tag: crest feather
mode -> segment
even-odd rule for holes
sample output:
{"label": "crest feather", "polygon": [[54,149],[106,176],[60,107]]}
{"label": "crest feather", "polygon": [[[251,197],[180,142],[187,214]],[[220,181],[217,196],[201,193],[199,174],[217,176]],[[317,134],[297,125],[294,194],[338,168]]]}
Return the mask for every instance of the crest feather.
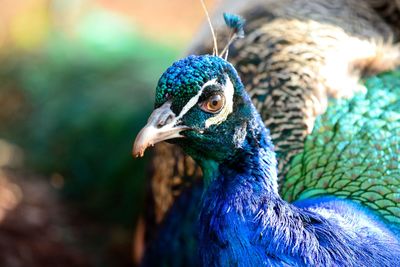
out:
{"label": "crest feather", "polygon": [[229,28],[233,30],[233,34],[236,34],[236,37],[239,38],[243,38],[244,36],[244,30],[245,20],[240,16],[235,14],[227,13],[223,13],[224,20],[226,24]]}
{"label": "crest feather", "polygon": [[244,38],[244,31],[245,19],[242,17],[238,15],[229,13],[223,13],[223,15],[226,25],[231,29],[231,33],[228,42],[222,51],[220,55],[221,57],[225,54],[224,58],[227,59],[229,51],[229,46],[237,39]]}

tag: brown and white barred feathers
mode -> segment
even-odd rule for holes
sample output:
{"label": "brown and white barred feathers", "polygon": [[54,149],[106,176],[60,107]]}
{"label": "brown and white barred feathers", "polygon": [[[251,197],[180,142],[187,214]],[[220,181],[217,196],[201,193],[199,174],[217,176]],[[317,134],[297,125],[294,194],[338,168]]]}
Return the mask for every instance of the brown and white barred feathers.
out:
{"label": "brown and white barred feathers", "polygon": [[[395,25],[387,23],[386,19],[369,6],[368,1],[346,0],[325,1],[321,0],[292,0],[272,1],[250,0],[246,6],[226,0],[216,10],[226,10],[240,14],[246,19],[246,37],[237,41],[231,46],[229,60],[234,64],[266,125],[271,130],[279,161],[279,176],[281,181],[287,171],[282,167],[303,149],[305,137],[312,131],[315,118],[325,111],[329,98],[349,97],[355,92],[365,90],[364,86],[359,83],[361,77],[393,69],[399,62],[399,48],[391,42],[400,38],[393,29]],[[151,165],[151,188],[154,205],[153,221],[159,222],[182,190],[201,178],[201,171],[188,156],[184,156],[180,149],[165,143],[156,146]],[[195,52],[199,54],[212,51],[212,42],[204,42],[211,39],[205,37],[208,27],[204,26],[191,46],[190,53]],[[227,37],[226,30],[217,26],[217,36],[219,41],[226,41]],[[391,8],[393,16],[400,13],[399,9]],[[371,1],[375,9],[379,0]],[[219,12],[215,17],[221,17]]]}
{"label": "brown and white barred feathers", "polygon": [[[222,25],[221,10],[238,14],[246,20],[245,37],[234,42],[230,47],[228,58],[238,71],[242,80],[265,124],[270,130],[277,154],[279,165],[280,192],[285,199],[293,201],[299,198],[326,193],[333,193],[343,197],[352,197],[358,201],[379,200],[376,194],[365,193],[371,188],[379,195],[390,194],[393,203],[379,204],[371,208],[383,210],[388,220],[393,221],[397,213],[399,200],[393,181],[386,182],[393,185],[386,189],[382,187],[367,186],[368,178],[353,178],[355,174],[349,173],[351,183],[344,185],[335,167],[330,166],[333,178],[314,176],[310,171],[313,167],[326,168],[325,164],[329,164],[329,160],[309,159],[307,147],[316,142],[322,142],[315,134],[321,131],[329,135],[342,130],[335,128],[339,117],[334,117],[334,107],[349,105],[360,98],[375,97],[366,92],[371,89],[371,80],[366,85],[359,79],[393,69],[399,64],[399,47],[393,42],[399,39],[399,29],[396,18],[399,14],[398,1],[382,0],[331,0],[264,0],[234,1],[224,0],[217,8],[214,16],[210,16],[216,27],[217,43],[226,42],[230,35]],[[163,143],[156,146],[154,155],[151,161],[149,206],[150,214],[147,218],[148,225],[156,227],[148,230],[148,237],[151,241],[157,225],[162,221],[167,211],[178,201],[182,191],[185,197],[197,188],[201,191],[201,172],[192,159],[182,153],[177,147]],[[212,53],[214,44],[209,37],[209,28],[203,27],[191,46],[190,53]],[[194,217],[190,215],[192,209],[183,205],[179,207],[184,218],[190,221]],[[345,159],[355,151],[348,155],[336,150],[330,160]],[[321,126],[321,120],[328,121],[331,128],[327,129]],[[323,142],[331,142],[330,146],[336,146],[332,138],[324,137]],[[306,160],[311,162],[307,168],[302,169]],[[380,78],[373,78],[377,85]],[[320,117],[327,109],[329,105],[328,113]],[[388,114],[381,106],[382,114]],[[315,187],[316,191],[309,191],[311,187]]]}

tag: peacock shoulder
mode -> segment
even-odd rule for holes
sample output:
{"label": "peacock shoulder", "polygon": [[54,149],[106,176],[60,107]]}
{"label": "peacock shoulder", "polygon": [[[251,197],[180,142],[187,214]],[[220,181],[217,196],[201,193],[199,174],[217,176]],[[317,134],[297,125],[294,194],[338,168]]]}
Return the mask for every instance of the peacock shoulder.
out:
{"label": "peacock shoulder", "polygon": [[353,200],[373,210],[387,221],[398,226],[400,225],[400,89],[400,71],[398,70],[368,79],[364,82],[369,91],[356,94],[353,98],[335,100],[331,102],[326,113],[320,116],[316,121],[314,131],[306,139],[303,152],[296,156],[291,163],[290,169],[281,189],[282,196],[289,201],[294,201],[330,195]]}

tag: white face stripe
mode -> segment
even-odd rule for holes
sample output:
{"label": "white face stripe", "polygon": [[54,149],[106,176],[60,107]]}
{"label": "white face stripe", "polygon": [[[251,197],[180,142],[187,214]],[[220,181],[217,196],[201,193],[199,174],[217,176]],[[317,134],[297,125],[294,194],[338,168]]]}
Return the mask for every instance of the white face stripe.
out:
{"label": "white face stripe", "polygon": [[208,86],[216,83],[217,79],[216,78],[214,79],[209,81],[205,83],[196,95],[192,97],[182,109],[178,116],[176,117],[176,121],[178,121],[193,107],[198,103],[198,100],[202,94],[204,88]]}
{"label": "white face stripe", "polygon": [[[205,128],[209,128],[212,125],[220,124],[227,119],[228,115],[232,113],[233,109],[233,102],[234,88],[232,83],[228,76],[226,76],[226,83],[223,89],[225,100],[225,104],[223,108],[219,113],[212,117],[206,120],[205,124]],[[176,125],[185,114],[198,103],[198,101],[203,92],[204,88],[210,85],[216,84],[217,80],[216,78],[205,83],[196,95],[192,97],[182,109],[178,116],[174,118],[171,124]]]}
{"label": "white face stripe", "polygon": [[233,109],[233,104],[234,88],[232,83],[228,76],[226,76],[226,83],[223,89],[225,89],[223,91],[225,98],[225,104],[223,108],[219,113],[212,117],[206,120],[205,124],[205,128],[209,128],[212,125],[220,124],[221,123],[227,119],[228,115],[232,113]]}

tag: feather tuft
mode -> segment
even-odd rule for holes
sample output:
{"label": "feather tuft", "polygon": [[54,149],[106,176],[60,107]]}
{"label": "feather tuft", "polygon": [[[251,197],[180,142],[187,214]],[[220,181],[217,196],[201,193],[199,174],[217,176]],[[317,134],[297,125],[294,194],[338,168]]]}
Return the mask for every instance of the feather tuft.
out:
{"label": "feather tuft", "polygon": [[227,13],[223,13],[224,20],[227,26],[233,30],[236,35],[237,38],[243,38],[244,36],[244,31],[245,19],[240,16],[235,14]]}
{"label": "feather tuft", "polygon": [[228,42],[222,51],[220,55],[220,56],[225,58],[226,61],[228,56],[229,51],[229,47],[235,40],[240,38],[244,38],[244,31],[245,19],[240,16],[235,14],[227,13],[223,13],[223,15],[226,25],[232,30],[229,38]]}

